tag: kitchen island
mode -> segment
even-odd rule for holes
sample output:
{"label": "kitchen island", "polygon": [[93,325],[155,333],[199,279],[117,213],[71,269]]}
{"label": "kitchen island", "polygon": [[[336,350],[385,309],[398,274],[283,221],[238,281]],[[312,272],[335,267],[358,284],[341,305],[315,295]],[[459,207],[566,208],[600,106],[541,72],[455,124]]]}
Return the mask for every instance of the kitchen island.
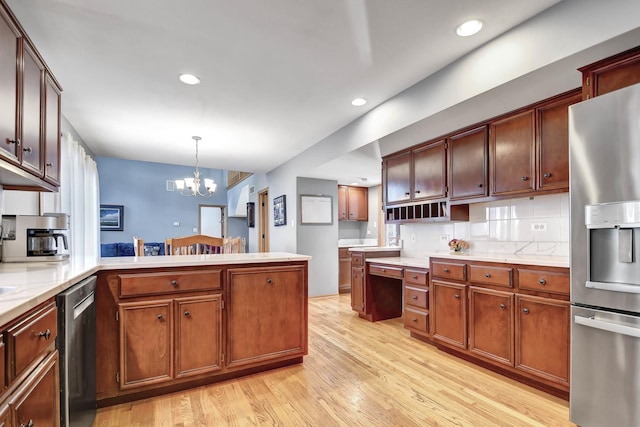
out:
{"label": "kitchen island", "polygon": [[[0,286],[5,291],[0,297],[0,323],[11,326],[20,316],[32,316],[32,312],[52,305],[54,295],[95,273],[98,278],[96,293],[97,323],[97,398],[100,406],[169,392],[300,362],[307,353],[307,334],[308,256],[285,253],[255,253],[251,254],[230,254],[86,259],[76,258],[56,263],[0,264]],[[55,323],[47,340],[47,351],[38,356],[41,360],[49,353],[55,354]]]}

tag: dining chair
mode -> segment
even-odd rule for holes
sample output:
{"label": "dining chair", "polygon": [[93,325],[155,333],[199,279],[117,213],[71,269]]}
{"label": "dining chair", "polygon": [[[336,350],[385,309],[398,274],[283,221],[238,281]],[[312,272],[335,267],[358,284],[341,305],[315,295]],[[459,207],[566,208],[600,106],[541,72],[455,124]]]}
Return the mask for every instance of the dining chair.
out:
{"label": "dining chair", "polygon": [[222,238],[203,235],[194,235],[190,236],[169,238],[165,240],[165,255],[184,255],[211,254],[222,253],[224,242]]}
{"label": "dining chair", "polygon": [[245,253],[246,238],[236,237],[234,238],[224,238],[224,244],[222,252],[226,254],[235,253]]}

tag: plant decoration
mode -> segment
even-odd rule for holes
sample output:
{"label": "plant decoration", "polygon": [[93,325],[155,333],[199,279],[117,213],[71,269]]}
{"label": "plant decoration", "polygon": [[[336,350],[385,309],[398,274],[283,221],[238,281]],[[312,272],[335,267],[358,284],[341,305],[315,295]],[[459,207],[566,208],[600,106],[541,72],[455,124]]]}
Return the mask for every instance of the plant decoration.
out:
{"label": "plant decoration", "polygon": [[468,249],[470,245],[469,244],[469,243],[461,239],[451,239],[448,244],[451,250],[455,252],[459,252],[463,250],[464,249]]}

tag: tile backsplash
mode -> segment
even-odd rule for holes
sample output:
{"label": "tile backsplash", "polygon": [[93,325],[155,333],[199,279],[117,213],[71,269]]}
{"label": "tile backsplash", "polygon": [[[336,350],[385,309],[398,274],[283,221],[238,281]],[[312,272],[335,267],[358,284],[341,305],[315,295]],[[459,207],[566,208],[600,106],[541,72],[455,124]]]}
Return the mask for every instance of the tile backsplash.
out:
{"label": "tile backsplash", "polygon": [[492,202],[470,204],[469,222],[443,223],[414,223],[401,225],[400,232],[403,243],[403,256],[420,257],[428,252],[448,250],[448,241],[453,238],[470,241],[470,252],[481,252],[515,254],[540,255],[569,256],[569,193],[557,194],[496,201]]}

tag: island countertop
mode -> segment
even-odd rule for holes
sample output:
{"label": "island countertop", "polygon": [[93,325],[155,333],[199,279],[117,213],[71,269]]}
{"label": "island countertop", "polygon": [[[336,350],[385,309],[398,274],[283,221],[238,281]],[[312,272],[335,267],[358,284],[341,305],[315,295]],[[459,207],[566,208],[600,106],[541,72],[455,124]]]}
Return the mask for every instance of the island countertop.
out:
{"label": "island countertop", "polygon": [[173,267],[184,267],[216,265],[253,264],[311,260],[310,256],[279,252],[266,253],[221,254],[207,255],[161,256],[96,258],[72,257],[68,260],[56,262],[0,263],[0,325],[8,322],[73,285],[99,271],[108,270]]}

